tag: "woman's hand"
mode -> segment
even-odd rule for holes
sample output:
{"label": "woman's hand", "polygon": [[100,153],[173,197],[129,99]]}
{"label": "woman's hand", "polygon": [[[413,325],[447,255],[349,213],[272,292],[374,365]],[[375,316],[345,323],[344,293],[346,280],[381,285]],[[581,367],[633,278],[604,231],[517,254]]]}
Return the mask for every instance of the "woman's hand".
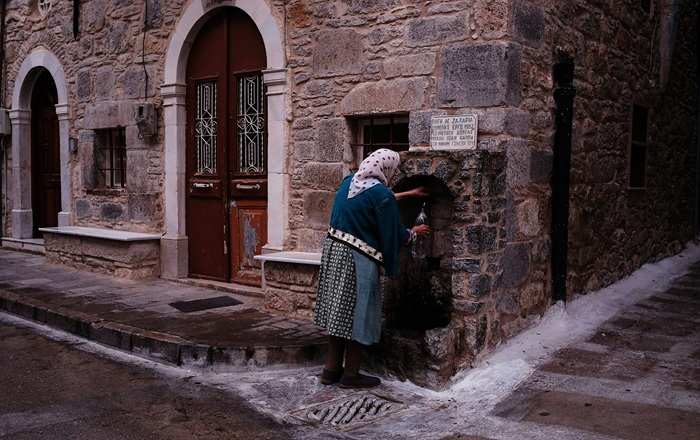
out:
{"label": "woman's hand", "polygon": [[421,186],[410,190],[399,193],[395,193],[396,200],[400,200],[406,198],[422,198],[430,196],[425,187]]}
{"label": "woman's hand", "polygon": [[412,231],[417,235],[425,235],[430,233],[431,231],[430,227],[427,225],[423,224],[421,225],[417,225],[411,228]]}

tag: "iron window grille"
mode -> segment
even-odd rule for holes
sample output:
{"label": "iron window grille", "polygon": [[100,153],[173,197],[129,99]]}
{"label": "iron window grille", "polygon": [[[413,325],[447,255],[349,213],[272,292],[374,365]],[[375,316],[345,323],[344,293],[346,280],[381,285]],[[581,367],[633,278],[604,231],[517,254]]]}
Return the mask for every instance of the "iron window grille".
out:
{"label": "iron window grille", "polygon": [[218,128],[217,107],[217,82],[213,80],[198,82],[196,88],[195,145],[196,148],[195,153],[196,175],[217,175],[217,132]]}
{"label": "iron window grille", "polygon": [[236,77],[237,84],[238,104],[236,115],[236,134],[238,138],[238,152],[236,170],[239,174],[261,175],[266,172],[267,151],[266,126],[265,91],[262,74],[258,73],[240,75]]}
{"label": "iron window grille", "polygon": [[648,108],[638,105],[633,105],[632,113],[631,134],[630,159],[629,170],[629,188],[642,189],[646,187],[646,169],[648,146]]}
{"label": "iron window grille", "polygon": [[124,188],[126,185],[126,154],[125,127],[98,130],[98,141],[97,160],[99,176],[99,186],[106,188]]}
{"label": "iron window grille", "polygon": [[409,150],[409,118],[407,114],[391,114],[389,115],[379,115],[356,118],[352,120],[355,135],[354,142],[350,145],[356,149],[361,149],[362,158],[366,157],[374,151],[381,148],[387,148],[399,152]]}

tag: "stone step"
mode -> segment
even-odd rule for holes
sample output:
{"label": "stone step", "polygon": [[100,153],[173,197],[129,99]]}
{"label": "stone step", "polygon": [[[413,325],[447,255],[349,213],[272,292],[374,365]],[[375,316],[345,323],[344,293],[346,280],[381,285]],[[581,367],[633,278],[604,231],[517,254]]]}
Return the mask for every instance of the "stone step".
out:
{"label": "stone step", "polygon": [[[326,338],[320,329],[305,319],[292,319],[266,312],[259,298],[195,286],[189,286],[161,280],[132,281],[49,264],[45,257],[0,249],[0,310],[109,346],[157,361],[184,367],[223,371],[291,365],[298,366],[320,365],[326,349]],[[236,299],[232,305],[189,313],[179,311],[170,304],[177,302],[207,299],[223,295]]]}
{"label": "stone step", "polygon": [[258,328],[259,335],[247,345],[244,340],[228,345],[225,340],[221,343],[190,340],[174,334],[147,329],[103,319],[96,315],[50,304],[43,301],[23,296],[4,289],[0,289],[0,310],[22,317],[77,336],[157,361],[188,368],[214,369],[218,371],[291,365],[316,365],[321,363],[326,349],[326,342],[323,338],[301,334],[296,343],[288,340],[275,340],[274,334],[265,335],[271,330],[275,332],[281,329],[273,324],[267,328]]}

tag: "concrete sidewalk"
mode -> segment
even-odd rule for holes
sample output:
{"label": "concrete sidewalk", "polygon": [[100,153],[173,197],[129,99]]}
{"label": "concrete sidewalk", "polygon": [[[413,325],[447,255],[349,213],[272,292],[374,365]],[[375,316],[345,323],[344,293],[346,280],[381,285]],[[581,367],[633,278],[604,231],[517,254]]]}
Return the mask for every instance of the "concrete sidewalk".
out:
{"label": "concrete sidewalk", "polygon": [[[106,276],[50,264],[41,256],[0,249],[0,309],[95,341],[153,359],[187,367],[211,368],[219,370],[278,365],[314,365],[319,363],[325,349],[325,339],[321,330],[306,321],[290,319],[264,312],[259,298],[161,280],[135,281]],[[169,305],[174,302],[198,300],[223,296],[240,301],[238,305],[185,313]]]}

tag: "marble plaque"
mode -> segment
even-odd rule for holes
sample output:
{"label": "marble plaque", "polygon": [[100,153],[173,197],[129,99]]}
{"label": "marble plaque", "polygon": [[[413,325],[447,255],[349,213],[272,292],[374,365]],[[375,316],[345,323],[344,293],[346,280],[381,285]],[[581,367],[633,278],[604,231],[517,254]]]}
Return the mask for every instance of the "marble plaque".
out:
{"label": "marble plaque", "polygon": [[476,114],[463,114],[465,115],[443,116],[433,116],[431,119],[430,144],[432,149],[441,150],[475,149],[477,145],[477,130],[478,118]]}

